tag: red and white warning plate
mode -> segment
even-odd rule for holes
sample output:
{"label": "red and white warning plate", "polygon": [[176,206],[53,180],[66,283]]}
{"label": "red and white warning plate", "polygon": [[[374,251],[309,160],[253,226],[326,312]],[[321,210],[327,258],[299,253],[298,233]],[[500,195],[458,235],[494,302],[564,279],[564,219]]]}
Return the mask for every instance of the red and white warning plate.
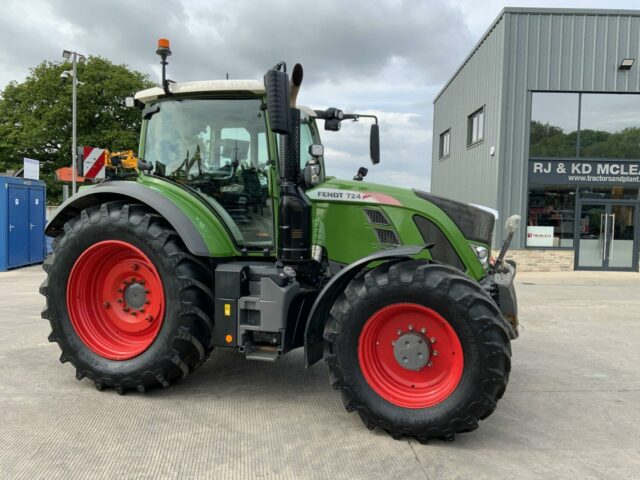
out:
{"label": "red and white warning plate", "polygon": [[83,174],[86,179],[105,179],[105,172],[106,150],[98,148],[84,146],[83,149]]}

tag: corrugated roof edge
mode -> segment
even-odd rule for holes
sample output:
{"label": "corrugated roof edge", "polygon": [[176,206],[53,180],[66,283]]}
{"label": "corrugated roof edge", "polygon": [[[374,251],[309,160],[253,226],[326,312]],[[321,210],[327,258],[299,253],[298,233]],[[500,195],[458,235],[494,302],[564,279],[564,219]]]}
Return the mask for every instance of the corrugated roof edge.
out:
{"label": "corrugated roof edge", "polygon": [[474,46],[454,73],[433,99],[434,104],[444,92],[492,32],[503,17],[505,13],[551,14],[582,15],[615,15],[640,16],[640,10],[610,9],[587,9],[555,8],[539,8],[517,7],[504,7],[496,18]]}

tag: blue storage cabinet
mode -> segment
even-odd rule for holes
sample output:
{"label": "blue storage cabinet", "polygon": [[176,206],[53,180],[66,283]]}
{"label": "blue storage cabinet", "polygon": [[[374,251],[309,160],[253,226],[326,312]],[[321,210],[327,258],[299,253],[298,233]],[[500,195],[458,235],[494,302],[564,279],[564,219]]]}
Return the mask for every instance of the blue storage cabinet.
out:
{"label": "blue storage cabinet", "polygon": [[45,259],[46,246],[44,233],[46,212],[46,191],[45,184],[41,181],[12,177],[0,177],[0,271],[5,271],[9,269],[31,264],[40,263]]}

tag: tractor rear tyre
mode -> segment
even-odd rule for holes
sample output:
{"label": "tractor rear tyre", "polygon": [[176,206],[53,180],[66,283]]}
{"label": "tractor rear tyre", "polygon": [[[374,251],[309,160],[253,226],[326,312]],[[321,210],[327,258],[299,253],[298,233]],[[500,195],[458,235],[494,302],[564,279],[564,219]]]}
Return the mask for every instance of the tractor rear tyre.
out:
{"label": "tractor rear tyre", "polygon": [[380,427],[396,438],[411,436],[424,443],[430,438],[453,439],[456,433],[471,431],[477,428],[478,422],[491,414],[505,391],[509,377],[511,352],[508,326],[494,302],[479,285],[452,267],[413,260],[379,266],[354,279],[334,305],[324,333],[325,343],[325,361],[329,369],[332,387],[341,390],[346,411],[356,411],[369,429]]}
{"label": "tractor rear tyre", "polygon": [[54,241],[54,252],[42,266],[48,275],[40,290],[46,298],[46,306],[41,316],[50,322],[52,330],[48,340],[57,343],[62,351],[60,362],[69,362],[75,367],[78,380],[86,377],[93,381],[98,391],[109,386],[122,393],[132,388],[142,392],[157,386],[166,387],[181,379],[204,363],[211,351],[213,299],[211,271],[206,262],[190,254],[177,234],[162,217],[143,205],[114,201],[86,209],[65,224],[63,233]]}

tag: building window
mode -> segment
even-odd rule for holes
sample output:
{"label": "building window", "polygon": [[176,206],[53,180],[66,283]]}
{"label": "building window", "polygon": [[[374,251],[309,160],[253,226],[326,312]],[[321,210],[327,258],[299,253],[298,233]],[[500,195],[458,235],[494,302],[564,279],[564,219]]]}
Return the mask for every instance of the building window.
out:
{"label": "building window", "polygon": [[610,94],[538,92],[533,92],[532,97],[530,136],[530,158],[569,158],[608,159],[640,159],[640,94]]}
{"label": "building window", "polygon": [[640,159],[640,95],[635,94],[581,94],[581,116],[579,141],[580,145],[579,154],[581,158],[616,159]]}
{"label": "building window", "polygon": [[440,135],[439,146],[439,158],[442,159],[448,157],[450,153],[450,130],[447,130]]}
{"label": "building window", "polygon": [[573,247],[574,243],[575,209],[576,186],[544,185],[530,185],[529,190],[527,225],[527,235],[526,246],[544,248]]}
{"label": "building window", "polygon": [[531,122],[530,131],[530,156],[547,158],[556,157],[576,157],[579,113],[579,93],[560,93],[534,92],[532,98]]}
{"label": "building window", "polygon": [[473,113],[468,117],[467,135],[467,146],[473,145],[482,141],[484,137],[484,107],[483,107]]}

